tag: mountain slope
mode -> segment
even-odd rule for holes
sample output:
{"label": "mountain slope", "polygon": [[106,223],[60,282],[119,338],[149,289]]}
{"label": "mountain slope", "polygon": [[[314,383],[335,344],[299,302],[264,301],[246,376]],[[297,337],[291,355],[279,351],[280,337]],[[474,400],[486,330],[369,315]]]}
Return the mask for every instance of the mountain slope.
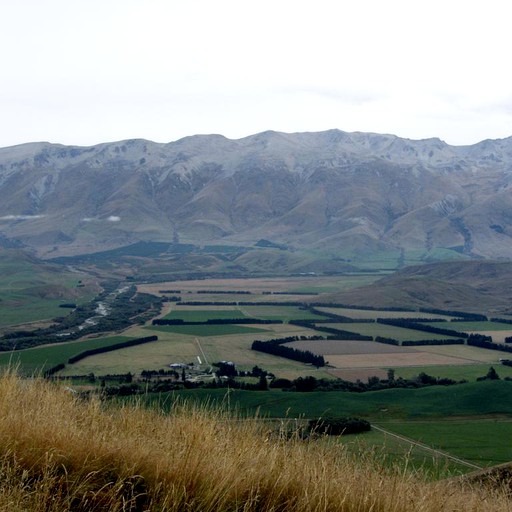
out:
{"label": "mountain slope", "polygon": [[486,141],[467,147],[452,147],[437,139],[413,141],[393,136],[332,130],[327,132],[290,134],[266,132],[238,140],[230,140],[218,135],[188,137],[167,145],[143,140],[132,140],[77,148],[40,142],[0,149],[0,240],[24,244],[45,257],[82,254],[123,246],[142,240],[253,245],[262,238],[296,249],[327,252],[351,258],[378,252],[419,251],[426,260],[441,249],[474,257],[510,257],[512,246],[512,204],[511,200],[512,139]]}
{"label": "mountain slope", "polygon": [[346,292],[332,294],[322,300],[329,302],[364,306],[385,307],[418,308],[424,307],[476,312],[481,313],[486,311],[492,315],[512,314],[512,262],[499,261],[458,261],[456,262],[443,262],[407,267],[370,285]]}

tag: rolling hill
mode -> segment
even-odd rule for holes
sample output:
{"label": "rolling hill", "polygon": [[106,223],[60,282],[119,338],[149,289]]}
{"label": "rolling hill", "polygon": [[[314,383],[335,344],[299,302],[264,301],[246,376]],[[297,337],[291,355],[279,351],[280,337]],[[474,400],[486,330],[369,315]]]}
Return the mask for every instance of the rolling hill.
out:
{"label": "rolling hill", "polygon": [[370,285],[358,288],[349,292],[336,293],[325,298],[325,302],[334,302],[355,305],[379,307],[426,308],[438,308],[448,310],[472,311],[477,313],[488,312],[492,314],[512,314],[512,263],[501,261],[451,261],[407,267]]}

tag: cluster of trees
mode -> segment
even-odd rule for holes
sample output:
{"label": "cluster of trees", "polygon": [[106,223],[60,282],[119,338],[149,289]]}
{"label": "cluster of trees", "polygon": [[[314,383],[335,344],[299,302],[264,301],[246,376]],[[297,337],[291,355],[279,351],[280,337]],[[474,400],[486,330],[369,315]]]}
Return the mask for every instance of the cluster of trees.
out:
{"label": "cluster of trees", "polygon": [[337,307],[347,309],[351,309],[373,311],[385,311],[408,312],[412,312],[415,310],[405,308],[395,307],[391,307],[381,308],[369,306],[357,306],[352,304],[336,303],[312,302],[308,305],[315,307]]}
{"label": "cluster of trees", "polygon": [[422,372],[417,376],[411,379],[395,378],[394,370],[388,370],[388,379],[381,379],[376,376],[371,377],[365,382],[359,380],[355,382],[338,379],[334,380],[322,379],[318,379],[312,376],[302,377],[292,380],[282,378],[273,380],[270,384],[270,388],[282,389],[288,391],[306,392],[319,391],[335,391],[360,392],[374,391],[393,388],[418,388],[436,385],[448,386],[466,382],[465,380],[458,381],[447,378],[437,378]]}
{"label": "cluster of trees", "polygon": [[297,320],[288,322],[298,325],[309,327],[321,332],[325,332],[331,334],[330,339],[347,340],[373,341],[373,336],[363,335],[350,331],[329,327],[321,326],[307,321]]}
{"label": "cluster of trees", "polygon": [[508,324],[512,324],[512,319],[509,319],[499,318],[496,317],[494,318],[489,319],[494,322]]}
{"label": "cluster of trees", "polygon": [[450,345],[463,344],[465,343],[464,339],[460,338],[438,339],[411,340],[407,340],[400,342],[399,340],[392,338],[378,336],[374,337],[376,342],[398,346],[416,346],[439,345]]}
{"label": "cluster of trees", "polygon": [[512,352],[512,347],[508,345],[504,344],[498,344],[493,342],[491,336],[487,336],[478,334],[470,334],[467,340],[467,344],[470,345],[488,349],[508,352]]}
{"label": "cluster of trees", "polygon": [[481,377],[479,377],[478,376],[477,381],[491,380],[500,380],[500,378],[496,371],[493,367],[490,367],[486,375]]}
{"label": "cluster of trees", "polygon": [[276,301],[272,302],[268,301],[256,301],[252,302],[246,301],[183,301],[178,305],[189,306],[203,306],[207,305],[222,306],[232,306],[236,305],[243,306],[286,306],[303,307],[306,309],[304,302],[294,301]]}
{"label": "cluster of trees", "polygon": [[238,294],[245,295],[252,294],[252,292],[250,291],[230,290],[196,290],[196,292],[194,293],[201,294]]}
{"label": "cluster of trees", "polygon": [[451,321],[488,321],[487,315],[465,312],[449,310],[445,310],[434,308],[419,308],[420,312],[436,314],[457,317]]}
{"label": "cluster of trees", "polygon": [[161,369],[157,370],[141,370],[141,378],[146,381],[148,381],[157,378],[166,377],[175,379],[179,379],[179,373],[175,370],[168,370]]}
{"label": "cluster of trees", "polygon": [[465,340],[461,338],[451,338],[447,339],[437,339],[415,340],[406,340],[401,343],[402,346],[406,346],[439,345],[450,345],[465,344]]}
{"label": "cluster of trees", "polygon": [[263,369],[256,365],[250,370],[238,370],[234,362],[228,361],[221,361],[211,364],[216,367],[215,375],[218,377],[243,377],[268,378],[272,379],[276,377],[271,373]]}
{"label": "cluster of trees", "polygon": [[327,417],[325,418],[317,418],[309,420],[307,430],[308,435],[330,435],[334,436],[354,434],[372,430],[369,422],[363,419],[350,417],[345,418]]}
{"label": "cluster of trees", "polygon": [[256,340],[252,342],[251,349],[253,350],[271,354],[302,362],[307,364],[311,364],[317,367],[321,367],[325,366],[325,361],[323,355],[317,355],[308,350],[301,350],[286,346],[283,345],[301,339],[323,339],[323,337],[314,336],[312,337],[303,337],[293,336],[293,337],[273,339],[265,341]]}
{"label": "cluster of trees", "polygon": [[309,311],[314,314],[320,315],[339,323],[353,323],[357,321],[347,316],[346,316],[334,313],[322,311],[314,307],[308,307]]}
{"label": "cluster of trees", "polygon": [[308,296],[315,295],[319,295],[319,292],[299,292],[279,291],[263,291],[262,294],[265,295],[290,295],[299,296],[303,295]]}
{"label": "cluster of trees", "polygon": [[68,364],[72,364],[92,355],[118,350],[118,349],[130,347],[150,342],[157,341],[158,337],[155,335],[152,336],[137,338],[118,343],[114,345],[111,345],[83,351],[73,356],[68,359]]}

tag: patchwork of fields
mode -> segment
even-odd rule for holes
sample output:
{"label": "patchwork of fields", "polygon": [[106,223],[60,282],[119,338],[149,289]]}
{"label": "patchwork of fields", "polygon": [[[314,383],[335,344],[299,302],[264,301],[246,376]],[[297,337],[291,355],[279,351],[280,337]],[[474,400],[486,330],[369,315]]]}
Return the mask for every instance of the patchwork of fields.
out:
{"label": "patchwork of fields", "polygon": [[[496,343],[504,343],[505,338],[512,335],[512,325],[494,322],[451,322],[455,317],[450,314],[370,310],[336,306],[320,307],[313,311],[297,304],[307,302],[321,302],[321,292],[350,288],[371,281],[376,276],[347,276],[332,278],[314,278],[186,281],[139,286],[140,290],[167,296],[180,296],[181,302],[167,302],[158,318],[184,322],[179,325],[135,325],[121,333],[71,342],[66,342],[0,355],[0,366],[18,366],[25,374],[33,374],[65,363],[61,376],[120,374],[132,373],[136,377],[144,370],[164,370],[174,363],[192,365],[198,373],[208,371],[213,363],[224,360],[233,361],[238,369],[249,371],[256,365],[282,378],[291,379],[307,376],[365,382],[372,377],[387,379],[389,370],[393,368],[396,378],[413,379],[421,373],[473,383],[493,366],[501,378],[512,377],[512,367],[500,365],[500,359],[512,359],[511,353],[465,345],[441,345],[399,346],[358,339],[336,339],[336,335],[316,328],[329,328],[344,332],[349,331],[358,335],[389,338],[401,341],[446,340],[451,336],[375,322],[377,318],[402,319],[423,319],[426,326],[490,335]],[[511,411],[499,405],[509,397],[512,383],[478,383],[479,388],[472,388],[471,403],[466,403],[461,386],[417,390],[394,390],[356,394],[334,392],[326,393],[240,392],[230,391],[230,400],[253,413],[257,410],[270,416],[351,415],[367,417],[384,429],[361,437],[359,443],[385,450],[388,456],[402,458],[406,452],[411,453],[415,464],[431,466],[439,474],[449,467],[448,473],[468,471],[472,464],[482,467],[512,459],[509,447],[492,438],[508,439],[512,433]],[[294,360],[250,349],[254,340],[266,341],[291,337],[308,338],[319,335],[333,339],[303,339],[283,344],[288,347],[324,356],[327,365],[319,368]],[[158,341],[93,355],[69,365],[68,359],[81,351],[114,345],[132,338],[146,337],[154,334],[158,335]],[[225,391],[187,390],[187,398],[225,400]],[[461,464],[444,458],[429,447],[448,452],[464,460]],[[250,323],[250,319],[280,321],[272,324]],[[339,322],[328,315],[339,315],[349,320]],[[507,421],[489,419],[489,414]],[[457,422],[457,415],[469,417]],[[415,442],[424,443],[427,447],[411,444]],[[244,324],[237,324],[235,319],[243,319]],[[213,325],[207,321],[227,322]]]}
{"label": "patchwork of fields", "polygon": [[[155,325],[135,326],[122,333],[127,337],[158,336],[158,342],[92,356],[66,367],[62,374],[138,373],[143,370],[158,370],[167,368],[171,363],[195,364],[204,371],[218,360],[232,360],[240,369],[249,370],[256,364],[280,377],[293,379],[299,376],[313,375],[319,378],[339,378],[364,381],[373,376],[386,379],[388,369],[395,369],[396,375],[410,378],[422,372],[438,377],[456,375],[458,379],[473,379],[486,373],[485,364],[499,366],[500,376],[512,376],[512,368],[499,365],[499,360],[509,358],[508,353],[464,345],[398,346],[354,339],[300,340],[286,346],[324,356],[328,366],[317,368],[295,361],[251,350],[251,345],[255,338],[262,341],[290,336],[309,337],[320,334],[314,329],[316,325],[367,336],[391,338],[399,341],[446,340],[451,336],[379,323],[376,318],[407,319],[422,317],[427,325],[461,331],[499,334],[498,342],[502,343],[505,337],[512,334],[512,326],[495,322],[451,322],[453,315],[447,314],[359,309],[338,306],[320,307],[313,311],[297,305],[284,305],[320,299],[317,290],[339,285],[346,278],[336,277],[334,284],[323,278],[302,277],[289,279],[207,280],[141,285],[140,290],[181,297],[181,302],[167,302],[159,318],[184,322],[179,325]],[[22,351],[9,361],[17,363],[32,371],[65,362],[79,344],[75,343],[58,343],[58,348],[43,347],[34,351]],[[208,321],[234,321],[239,318],[278,321],[283,323],[261,325],[228,323],[209,325]],[[360,283],[361,276],[349,276],[343,286],[348,288]],[[339,315],[352,320],[338,323],[322,315]],[[288,322],[298,320],[310,322],[299,326]],[[0,364],[6,364],[8,360],[6,353],[0,359]],[[100,344],[104,342],[95,340],[86,343]]]}

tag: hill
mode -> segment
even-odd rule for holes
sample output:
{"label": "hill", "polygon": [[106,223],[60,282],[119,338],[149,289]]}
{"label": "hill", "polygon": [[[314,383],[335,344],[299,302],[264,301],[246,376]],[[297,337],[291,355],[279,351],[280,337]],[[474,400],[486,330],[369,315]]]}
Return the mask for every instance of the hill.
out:
{"label": "hill", "polygon": [[484,141],[473,146],[455,147],[436,139],[415,141],[388,135],[334,131],[289,134],[266,132],[233,141],[218,135],[191,136],[165,145],[143,140],[132,140],[82,147],[34,143],[0,149],[0,243],[31,248],[44,258],[85,254],[124,247],[143,241],[202,245],[210,243],[252,248],[265,239],[267,248],[285,251],[303,251],[357,262],[377,253],[391,260],[391,267],[414,257],[420,261],[473,257],[493,258],[510,256],[511,238],[509,189],[511,181],[512,139]]}
{"label": "hill", "polygon": [[407,267],[370,285],[346,292],[332,294],[324,298],[326,302],[337,302],[346,304],[377,307],[428,308],[482,312],[486,311],[496,314],[511,314],[512,263],[501,261],[459,261],[455,262],[443,262]]}
{"label": "hill", "polygon": [[353,456],[339,444],[325,439],[303,441],[297,436],[287,437],[285,426],[273,426],[261,421],[236,419],[221,411],[175,405],[170,415],[134,406],[102,405],[95,399],[83,400],[64,388],[47,382],[23,381],[12,375],[4,375],[0,380],[0,465],[2,476],[0,488],[0,508],[14,512],[30,510],[67,511],[139,511],[146,510],[208,512],[223,510],[300,512],[316,510],[347,511],[393,510],[397,512],[419,512],[464,510],[469,512],[510,510],[510,502],[506,494],[453,480],[427,483],[418,476],[379,466],[375,457],[366,452]]}
{"label": "hill", "polygon": [[1,312],[0,321],[0,329],[7,325],[51,318],[62,315],[63,310],[58,305],[67,302],[80,303],[91,299],[100,289],[95,278],[85,274],[63,270],[62,266],[42,261],[22,249],[4,249],[0,248],[0,308]]}

